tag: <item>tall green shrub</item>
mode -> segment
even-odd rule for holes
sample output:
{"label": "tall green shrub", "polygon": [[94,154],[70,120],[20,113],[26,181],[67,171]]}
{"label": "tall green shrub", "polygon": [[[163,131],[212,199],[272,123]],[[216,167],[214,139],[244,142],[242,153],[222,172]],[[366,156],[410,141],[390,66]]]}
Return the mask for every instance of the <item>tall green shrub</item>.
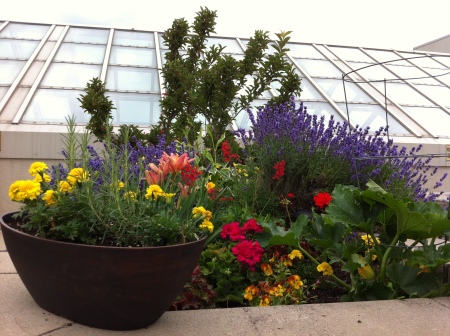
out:
{"label": "tall green shrub", "polygon": [[[191,26],[184,18],[174,20],[172,27],[166,30],[162,36],[169,51],[165,56],[166,61],[162,69],[164,80],[165,97],[161,101],[162,111],[158,126],[153,130],[154,134],[162,133],[181,139],[186,136],[193,142],[198,136],[203,121],[211,126],[212,143],[216,143],[239,113],[248,107],[252,101],[261,96],[273,83],[278,83],[278,96],[270,101],[280,103],[288,100],[291,95],[300,95],[300,78],[286,58],[286,46],[290,39],[289,32],[276,33],[278,39],[270,44],[268,33],[258,29],[248,43],[242,60],[238,60],[230,55],[222,54],[227,50],[222,45],[206,47],[207,38],[215,31],[217,12],[202,7]],[[274,52],[268,53],[269,44]]]}

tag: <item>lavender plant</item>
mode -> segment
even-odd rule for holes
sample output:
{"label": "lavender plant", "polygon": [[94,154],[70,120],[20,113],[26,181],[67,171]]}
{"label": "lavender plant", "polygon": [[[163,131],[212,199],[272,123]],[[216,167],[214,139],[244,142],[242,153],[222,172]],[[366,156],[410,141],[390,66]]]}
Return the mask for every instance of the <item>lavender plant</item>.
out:
{"label": "lavender plant", "polygon": [[[371,134],[369,128],[356,127],[350,130],[348,124],[337,121],[332,117],[326,124],[324,116],[310,115],[302,102],[298,108],[293,98],[288,102],[278,105],[268,105],[258,110],[255,116],[249,108],[248,112],[252,125],[249,133],[241,129],[236,132],[236,136],[244,143],[247,159],[248,171],[253,173],[253,178],[246,187],[244,192],[255,211],[272,213],[280,209],[279,203],[284,201],[299,209],[311,209],[314,195],[322,191],[331,192],[336,184],[350,184],[364,186],[367,181],[373,180],[383,188],[400,198],[409,197],[415,200],[434,201],[440,193],[433,193],[424,186],[432,175],[436,174],[439,169],[430,167],[431,158],[422,159],[416,156],[421,150],[421,146],[415,147],[408,152],[406,148],[395,145],[392,140],[385,141],[387,127],[383,127]],[[435,186],[436,189],[446,177],[445,174]]]}

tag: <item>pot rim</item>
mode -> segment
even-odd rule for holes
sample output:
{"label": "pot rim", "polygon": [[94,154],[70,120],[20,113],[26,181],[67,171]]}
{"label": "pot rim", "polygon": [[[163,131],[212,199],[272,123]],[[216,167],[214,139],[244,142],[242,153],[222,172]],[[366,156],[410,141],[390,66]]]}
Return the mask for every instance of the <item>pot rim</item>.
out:
{"label": "pot rim", "polygon": [[82,248],[97,248],[102,249],[106,248],[116,250],[123,250],[127,249],[132,250],[144,250],[155,249],[170,248],[174,248],[191,244],[195,244],[201,242],[205,242],[207,238],[206,235],[195,241],[185,243],[169,245],[158,246],[138,247],[125,246],[123,247],[113,246],[97,245],[93,245],[78,243],[74,243],[56,240],[48,239],[32,235],[28,233],[13,228],[7,224],[4,220],[5,217],[10,217],[19,212],[17,211],[5,213],[0,216],[0,222],[1,230],[5,229],[18,234],[35,239],[40,240],[47,242],[51,244],[66,245],[76,246]]}

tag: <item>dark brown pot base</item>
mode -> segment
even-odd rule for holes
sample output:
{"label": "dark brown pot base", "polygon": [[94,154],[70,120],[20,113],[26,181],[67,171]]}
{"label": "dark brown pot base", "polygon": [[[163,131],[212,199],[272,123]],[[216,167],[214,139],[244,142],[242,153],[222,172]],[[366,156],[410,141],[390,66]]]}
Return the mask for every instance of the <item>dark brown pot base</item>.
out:
{"label": "dark brown pot base", "polygon": [[0,221],[6,246],[13,263],[22,281],[37,304],[51,313],[62,316],[74,322],[97,328],[113,330],[130,330],[142,328],[151,325],[167,310],[170,304],[182,290],[197,262],[206,240],[184,244],[164,247],[132,248],[95,246],[67,243],[38,238],[11,228],[8,224],[14,221],[12,212],[3,216]]}

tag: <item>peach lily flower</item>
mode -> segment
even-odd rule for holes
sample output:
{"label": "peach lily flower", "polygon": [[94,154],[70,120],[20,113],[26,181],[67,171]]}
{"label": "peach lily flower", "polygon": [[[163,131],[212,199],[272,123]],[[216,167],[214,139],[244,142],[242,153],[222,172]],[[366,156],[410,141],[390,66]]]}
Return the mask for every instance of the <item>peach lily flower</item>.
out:
{"label": "peach lily flower", "polygon": [[165,160],[165,163],[168,163],[169,167],[169,171],[175,173],[183,169],[184,166],[189,163],[193,161],[195,159],[189,159],[187,153],[182,154],[181,156],[177,154],[171,153],[169,156],[168,154],[164,152],[161,161]]}

